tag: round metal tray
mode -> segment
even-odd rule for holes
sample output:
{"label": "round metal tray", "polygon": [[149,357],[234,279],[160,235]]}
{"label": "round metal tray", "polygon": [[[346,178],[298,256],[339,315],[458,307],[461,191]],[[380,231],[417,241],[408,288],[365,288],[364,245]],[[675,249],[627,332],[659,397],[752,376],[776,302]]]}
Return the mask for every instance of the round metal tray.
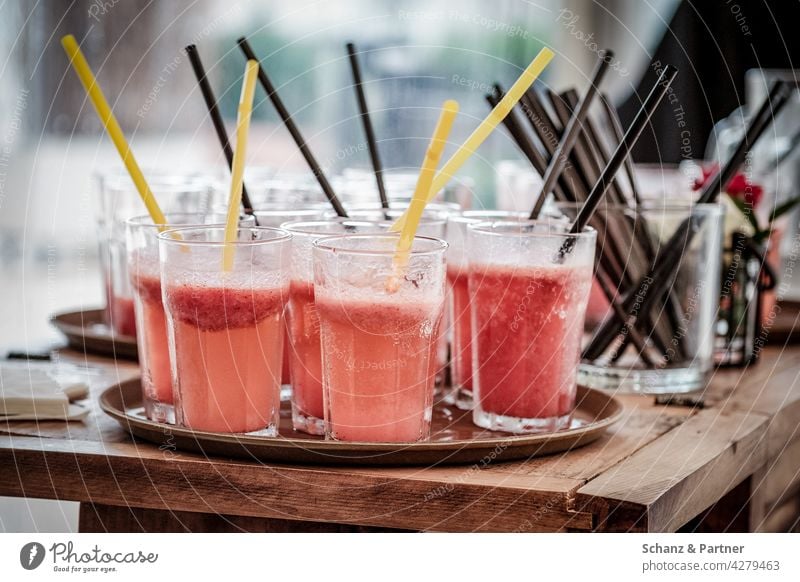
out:
{"label": "round metal tray", "polygon": [[576,408],[571,427],[557,432],[529,435],[515,435],[484,430],[472,424],[471,414],[440,403],[434,407],[431,440],[409,444],[329,441],[319,437],[293,431],[288,404],[282,411],[278,437],[204,432],[150,421],[144,416],[139,379],[108,388],[100,397],[100,407],[134,436],[153,443],[212,456],[224,456],[271,462],[352,465],[416,465],[463,464],[517,460],[566,451],[589,443],[599,438],[607,428],[621,418],[623,405],[610,394],[578,386]]}

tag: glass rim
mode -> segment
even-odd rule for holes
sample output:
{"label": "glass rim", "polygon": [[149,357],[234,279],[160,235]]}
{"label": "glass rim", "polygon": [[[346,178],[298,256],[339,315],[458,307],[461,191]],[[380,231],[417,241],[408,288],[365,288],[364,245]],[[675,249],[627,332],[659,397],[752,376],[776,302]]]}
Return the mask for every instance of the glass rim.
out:
{"label": "glass rim", "polygon": [[[367,256],[394,256],[396,252],[395,248],[384,250],[358,249],[348,249],[331,246],[331,243],[340,240],[349,240],[369,238],[400,239],[400,233],[369,233],[336,235],[319,238],[312,243],[313,249],[331,253]],[[414,250],[412,243],[412,248],[409,252],[409,256],[417,257],[444,253],[450,245],[442,239],[428,236],[414,236],[414,240],[420,240],[435,243],[436,247],[429,249],[420,249]]]}
{"label": "glass rim", "polygon": [[319,204],[320,208],[308,207],[308,206],[300,208],[289,206],[282,208],[259,209],[257,207],[253,209],[253,215],[257,217],[262,216],[266,217],[273,216],[287,215],[304,216],[323,216],[328,209],[324,206],[328,203],[322,202],[315,202],[314,204]]}
{"label": "glass rim", "polygon": [[[660,200],[642,200],[641,203],[632,206],[628,204],[613,202],[601,202],[597,207],[597,211],[602,209],[621,210],[630,213],[653,211],[686,212],[694,209],[712,211],[718,208],[722,208],[720,202],[699,203],[693,200],[675,200],[665,201]],[[571,208],[580,208],[584,203],[577,202],[555,201],[553,204],[558,208],[566,207]]]}
{"label": "glass rim", "polygon": [[[210,223],[206,224],[200,223],[188,223],[175,225],[175,228],[188,228],[195,227],[224,225],[227,218],[226,214],[221,212],[204,212],[199,211],[195,212],[168,212],[163,214],[166,219],[181,217],[190,217],[195,216],[203,218],[211,216],[220,216],[224,219],[219,223]],[[152,222],[152,217],[148,214],[143,214],[129,218],[125,220],[126,225],[130,227],[149,227],[158,228],[171,226],[170,222],[162,223],[158,223]],[[240,216],[240,220],[245,219],[247,216]]]}
{"label": "glass rim", "polygon": [[178,227],[164,230],[157,235],[159,241],[190,246],[200,246],[217,247],[221,248],[229,244],[236,246],[253,246],[274,243],[291,240],[292,236],[290,232],[280,228],[272,227],[248,226],[239,226],[237,230],[246,229],[258,232],[272,233],[277,235],[267,239],[247,240],[235,240],[231,242],[227,242],[223,240],[214,241],[204,240],[187,240],[183,237],[175,239],[175,235],[188,234],[192,232],[215,231],[224,233],[227,226],[209,225],[207,226],[190,226],[182,228]]}
{"label": "glass rim", "polygon": [[[288,221],[281,224],[279,228],[286,230],[291,233],[306,235],[314,235],[325,234],[324,231],[319,231],[308,227],[336,224],[359,226],[374,226],[380,223],[343,217],[327,219]],[[337,236],[344,233],[334,233],[329,236]],[[362,234],[370,234],[368,233],[359,233]]]}
{"label": "glass rim", "polygon": [[[387,211],[398,214],[394,217],[384,218],[380,220],[369,220],[369,222],[376,223],[385,223],[392,224],[403,215],[404,215],[407,209],[393,208],[385,209],[379,206],[375,208],[353,209],[348,210],[348,214],[357,214],[349,217],[355,220],[367,220],[362,217],[357,216],[358,213],[374,212],[379,213]],[[450,215],[446,215],[433,217],[429,215],[425,217],[425,212],[439,212],[444,213],[444,210],[428,210],[427,206],[420,218],[419,224],[432,225],[438,226],[446,224]]]}
{"label": "glass rim", "polygon": [[[467,224],[468,231],[490,236],[506,237],[535,238],[579,239],[592,238],[596,236],[596,230],[590,226],[585,226],[582,232],[578,233],[573,233],[569,232],[568,228],[572,224],[567,222],[559,223],[538,219],[536,220],[508,221],[501,220],[497,221],[485,221]],[[560,232],[527,232],[497,231],[493,229],[497,225],[506,225],[510,227],[525,225],[536,226],[544,226],[551,228],[554,226],[563,226],[567,228]]]}
{"label": "glass rim", "polygon": [[[525,211],[508,211],[496,209],[478,210],[471,209],[462,211],[462,213],[453,215],[447,217],[447,221],[456,223],[465,224],[480,222],[490,222],[492,218],[497,218],[501,219],[505,217],[513,218],[518,217],[521,219],[528,220],[529,212]],[[472,214],[484,216],[472,216]]]}

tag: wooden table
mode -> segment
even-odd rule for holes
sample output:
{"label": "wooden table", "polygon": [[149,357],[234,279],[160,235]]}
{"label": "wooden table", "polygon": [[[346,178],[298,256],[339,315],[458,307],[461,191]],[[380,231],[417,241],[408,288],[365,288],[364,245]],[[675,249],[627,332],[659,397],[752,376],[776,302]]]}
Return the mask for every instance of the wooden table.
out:
{"label": "wooden table", "polygon": [[[484,467],[354,468],[282,465],[204,457],[133,440],[112,420],[95,408],[87,423],[7,423],[0,426],[0,495],[79,501],[81,531],[320,531],[387,530],[470,531],[722,531],[796,531],[800,510],[800,348],[769,347],[764,351],[760,362],[748,369],[717,371],[705,393],[705,408],[656,405],[652,397],[625,396],[625,418],[597,442],[571,452],[522,462],[490,462]],[[104,370],[94,380],[93,392],[138,374],[136,365],[89,358],[88,362]],[[85,361],[84,356],[64,352],[63,357]]]}

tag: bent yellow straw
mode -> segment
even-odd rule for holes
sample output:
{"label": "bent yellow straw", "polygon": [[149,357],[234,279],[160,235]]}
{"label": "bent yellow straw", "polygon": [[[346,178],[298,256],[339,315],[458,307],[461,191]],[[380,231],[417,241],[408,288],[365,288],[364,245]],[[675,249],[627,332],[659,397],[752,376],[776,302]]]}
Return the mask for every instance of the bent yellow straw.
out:
{"label": "bent yellow straw", "polygon": [[459,108],[458,102],[449,99],[443,104],[441,113],[423,161],[414,194],[406,212],[407,218],[404,224],[393,259],[393,275],[387,285],[388,290],[396,290],[399,280],[407,264],[415,235],[425,207],[430,197],[431,185],[434,179],[434,175]]}
{"label": "bent yellow straw", "polygon": [[243,184],[243,178],[246,155],[246,148],[258,69],[258,63],[254,60],[247,60],[238,109],[236,137],[236,146],[233,157],[231,170],[232,175],[225,234],[225,244],[223,250],[223,272],[232,270],[235,250],[233,243],[236,239],[238,226]]}
{"label": "bent yellow straw", "polygon": [[[430,202],[460,168],[511,111],[526,91],[538,77],[554,56],[553,51],[545,47],[537,55],[519,77],[501,100],[446,163],[434,179],[426,202]],[[405,223],[408,219],[409,211],[407,211],[392,225],[391,230],[397,232],[404,228]]]}
{"label": "bent yellow straw", "polygon": [[98,115],[105,129],[115,146],[134,184],[154,223],[161,225],[166,224],[166,220],[154,197],[113,113],[73,35],[66,35],[61,40],[62,45],[71,63]]}

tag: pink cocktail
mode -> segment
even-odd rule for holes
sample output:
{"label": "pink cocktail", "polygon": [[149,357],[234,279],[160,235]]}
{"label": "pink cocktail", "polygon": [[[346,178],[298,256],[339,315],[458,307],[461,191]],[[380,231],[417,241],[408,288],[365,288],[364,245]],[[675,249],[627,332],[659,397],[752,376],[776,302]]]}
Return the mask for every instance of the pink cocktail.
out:
{"label": "pink cocktail", "polygon": [[[225,215],[197,213],[169,213],[165,216],[167,223],[158,225],[153,223],[149,215],[137,216],[127,221],[126,246],[128,250],[128,262],[127,269],[134,298],[130,307],[135,313],[140,367],[142,372],[143,402],[147,418],[160,422],[175,422],[175,416],[166,317],[163,305],[158,252],[158,233],[169,226],[185,226],[224,225]],[[252,218],[246,218],[243,223],[252,223]]]}
{"label": "pink cocktail", "polygon": [[392,260],[398,237],[386,235],[354,235],[322,239],[315,242],[314,255],[315,275],[315,302],[320,321],[324,390],[326,410],[326,436],[338,440],[376,442],[415,442],[429,437],[435,379],[437,370],[437,345],[443,313],[445,277],[444,254],[447,244],[438,239],[417,237],[407,266],[401,277],[393,277]]}
{"label": "pink cocktail", "polygon": [[235,261],[231,271],[222,272],[223,227],[167,230],[159,236],[164,303],[167,311],[176,399],[176,419],[179,424],[196,430],[233,433],[259,432],[270,437],[277,434],[280,405],[281,368],[284,336],[284,309],[288,294],[288,258],[290,235],[283,230],[267,228],[240,228],[237,241],[231,244],[235,250]]}
{"label": "pink cocktail", "polygon": [[[592,231],[570,236],[563,226],[532,221],[481,223],[469,226],[468,245],[470,253],[469,277],[472,323],[473,384],[475,393],[474,422],[485,428],[519,433],[558,430],[569,425],[575,402],[577,370],[586,306],[591,285],[595,235]],[[567,239],[572,239],[570,251],[562,256],[558,251]]]}
{"label": "pink cocktail", "polygon": [[[279,180],[263,179],[254,183],[258,184],[253,193],[248,188],[255,211],[255,216],[260,227],[279,227],[285,223],[300,221],[311,221],[324,219],[330,208],[330,204],[319,199],[321,193],[314,189]],[[288,319],[285,335],[281,377],[282,386],[281,399],[286,402],[291,399],[292,388],[291,373],[291,345],[289,340]],[[223,188],[226,196],[229,186],[226,182]]]}
{"label": "pink cocktail", "polygon": [[468,410],[473,408],[472,350],[470,304],[468,285],[468,257],[466,251],[467,228],[469,224],[490,220],[524,220],[528,217],[522,213],[496,210],[475,210],[448,217],[446,234],[449,247],[447,253],[447,273],[450,316],[452,323],[451,366],[452,398],[457,407]]}
{"label": "pink cocktail", "polygon": [[316,221],[298,221],[285,223],[281,226],[292,234],[292,278],[287,316],[289,343],[287,351],[290,357],[290,373],[292,388],[292,410],[293,426],[297,430],[320,435],[324,434],[324,413],[320,335],[320,324],[315,299],[312,258],[312,245],[314,241],[327,236],[385,231],[389,225],[368,222],[338,219]]}

